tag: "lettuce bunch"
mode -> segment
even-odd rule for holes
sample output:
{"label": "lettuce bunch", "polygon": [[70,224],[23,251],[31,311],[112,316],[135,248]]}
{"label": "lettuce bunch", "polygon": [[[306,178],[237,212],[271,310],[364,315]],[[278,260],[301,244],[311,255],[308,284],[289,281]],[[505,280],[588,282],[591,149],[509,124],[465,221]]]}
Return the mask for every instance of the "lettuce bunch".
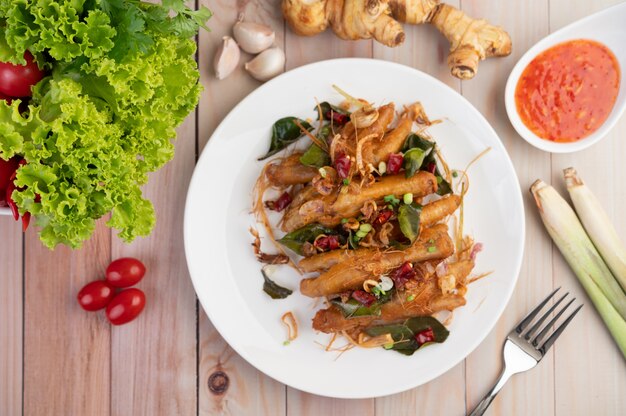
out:
{"label": "lettuce bunch", "polygon": [[40,239],[50,249],[61,243],[75,248],[91,236],[97,219],[111,213],[107,225],[120,231],[119,236],[126,241],[149,234],[154,226],[155,216],[151,202],[143,198],[140,187],[148,181],[148,173],[160,168],[174,156],[175,129],[197,105],[201,89],[195,58],[196,43],[190,39],[211,15],[207,8],[194,11],[187,8],[182,0],[163,0],[162,4],[149,4],[134,0],[0,0],[0,60],[21,63],[26,49],[34,55],[40,65],[48,68],[50,75],[36,85],[27,107],[17,99],[10,105],[0,100],[0,157],[6,160],[18,154],[28,162],[18,170],[13,198],[21,213],[30,212],[41,228]]}

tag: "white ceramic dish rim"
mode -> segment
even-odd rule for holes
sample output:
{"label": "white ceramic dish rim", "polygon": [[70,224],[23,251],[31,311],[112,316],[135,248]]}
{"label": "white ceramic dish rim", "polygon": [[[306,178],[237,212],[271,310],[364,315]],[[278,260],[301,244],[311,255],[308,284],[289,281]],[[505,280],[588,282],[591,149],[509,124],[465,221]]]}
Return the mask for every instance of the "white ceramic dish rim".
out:
{"label": "white ceramic dish rim", "polygon": [[[196,269],[191,260],[191,231],[194,227],[190,220],[190,197],[200,181],[199,176],[194,172],[189,188],[185,209],[184,234],[184,240],[186,256],[191,279],[201,304],[217,330],[233,349],[247,361],[271,377],[282,383],[313,394],[323,395],[340,398],[361,398],[385,396],[407,390],[421,384],[420,382],[409,385],[396,386],[390,389],[384,386],[380,386],[379,394],[355,394],[350,395],[334,394],[330,395],[322,391],[308,388],[300,383],[294,383],[290,380],[277,375],[271,367],[260,368],[246,350],[237,347],[237,343],[233,343],[228,334],[222,327],[220,320],[212,319],[211,308],[207,308],[206,296],[199,291],[200,283],[195,279],[194,275],[202,276],[201,271]],[[459,360],[446,362],[423,383],[433,380],[456,365],[471,353],[485,338],[494,327],[509,301],[518,279],[522,264],[525,236],[525,226],[524,207],[519,182],[512,163],[505,148],[499,140],[495,140],[495,145],[506,157],[505,163],[514,176],[516,188],[513,193],[521,211],[520,226],[519,232],[521,244],[520,251],[512,268],[514,272],[506,291],[498,294],[502,301],[497,309],[477,332],[480,334],[472,342],[465,345],[462,356]],[[361,65],[366,65],[372,62],[398,67],[404,70],[415,71],[416,75],[422,76],[457,95],[467,106],[472,115],[478,118],[485,127],[495,138],[499,139],[497,134],[478,110],[473,107],[469,101],[445,84],[429,75],[410,67],[390,62],[371,59],[353,58],[344,58],[317,62],[295,69],[287,73],[292,77],[295,73],[308,71],[312,67],[320,65],[341,65],[345,63],[355,63]],[[237,112],[236,110],[246,102],[276,85],[285,74],[268,82],[252,92],[243,100],[227,115],[214,132],[212,137],[219,137],[223,128]],[[209,140],[198,162],[198,166],[211,150],[216,140]]]}
{"label": "white ceramic dish rim", "polygon": [[[532,60],[541,52],[559,43],[582,38],[596,40],[593,36],[585,36],[576,35],[575,29],[588,23],[588,21],[600,18],[605,15],[614,14],[616,9],[626,8],[626,3],[620,3],[576,21],[556,31],[539,41],[526,52],[518,61],[511,72],[507,81],[505,91],[505,104],[508,117],[518,134],[532,145],[542,150],[553,153],[569,153],[583,150],[595,144],[605,137],[618,121],[626,108],[626,84],[623,79],[626,66],[620,65],[621,81],[619,93],[614,106],[609,116],[596,132],[587,137],[575,142],[559,143],[543,139],[534,134],[521,120],[517,112],[514,94],[519,79],[523,71]],[[626,11],[621,14],[626,15]]]}
{"label": "white ceramic dish rim", "polygon": [[9,208],[5,207],[0,207],[0,216],[3,215],[11,215],[11,212]]}

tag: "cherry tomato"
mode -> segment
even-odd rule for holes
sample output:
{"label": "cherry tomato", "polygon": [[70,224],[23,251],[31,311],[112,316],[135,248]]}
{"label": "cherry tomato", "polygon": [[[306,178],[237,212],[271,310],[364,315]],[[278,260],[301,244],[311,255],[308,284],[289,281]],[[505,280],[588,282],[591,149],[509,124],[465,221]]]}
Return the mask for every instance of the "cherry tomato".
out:
{"label": "cherry tomato", "polygon": [[114,325],[122,325],[133,320],[141,313],[145,306],[145,294],[139,289],[135,288],[131,288],[122,291],[114,297],[107,307],[106,311],[106,315],[109,321]]}
{"label": "cherry tomato", "polygon": [[99,310],[107,306],[111,301],[115,295],[114,288],[109,285],[105,280],[99,280],[87,284],[78,293],[77,298],[80,305],[84,310],[91,311]]}
{"label": "cherry tomato", "polygon": [[31,53],[27,51],[24,55],[27,65],[16,65],[9,63],[0,63],[0,92],[11,97],[30,97],[32,94],[31,88],[39,82],[44,77],[45,73],[37,66]]}
{"label": "cherry tomato", "polygon": [[4,100],[5,101],[10,105],[12,102],[13,98],[1,93],[0,94],[0,100]]}
{"label": "cherry tomato", "polygon": [[106,274],[106,280],[113,286],[122,288],[132,286],[138,283],[143,277],[145,275],[146,269],[145,265],[137,259],[128,257],[129,258],[121,258],[114,261],[107,267]]}

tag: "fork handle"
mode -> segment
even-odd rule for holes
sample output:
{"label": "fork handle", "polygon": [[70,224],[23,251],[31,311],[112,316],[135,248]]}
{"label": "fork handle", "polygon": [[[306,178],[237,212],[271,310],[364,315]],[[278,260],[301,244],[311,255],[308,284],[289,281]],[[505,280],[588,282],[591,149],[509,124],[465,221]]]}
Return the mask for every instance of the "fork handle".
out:
{"label": "fork handle", "polygon": [[508,370],[505,365],[497,381],[493,387],[485,396],[480,402],[468,416],[479,416],[483,415],[498,393],[509,379],[514,373]]}

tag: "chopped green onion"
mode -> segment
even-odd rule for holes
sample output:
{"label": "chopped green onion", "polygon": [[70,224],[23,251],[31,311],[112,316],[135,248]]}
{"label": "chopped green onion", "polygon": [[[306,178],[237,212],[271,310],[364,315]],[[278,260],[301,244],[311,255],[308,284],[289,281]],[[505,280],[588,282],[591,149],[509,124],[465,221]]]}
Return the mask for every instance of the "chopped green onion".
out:
{"label": "chopped green onion", "polygon": [[392,194],[384,197],[384,201],[393,205],[399,204],[400,200],[393,195]]}
{"label": "chopped green onion", "polygon": [[413,201],[413,194],[411,193],[407,193],[403,195],[403,200],[404,204],[410,205]]}
{"label": "chopped green onion", "polygon": [[555,189],[539,179],[530,187],[543,222],[548,232],[586,291],[623,354],[626,358],[626,296],[586,233],[574,211]]}
{"label": "chopped green onion", "polygon": [[384,349],[389,350],[393,348],[394,344],[395,343],[386,343],[388,344],[384,344],[383,347]]}
{"label": "chopped green onion", "polygon": [[318,169],[318,171],[320,175],[322,178],[326,178],[327,174],[326,170],[322,167]]}
{"label": "chopped green onion", "polygon": [[412,295],[407,296],[406,300],[409,301],[409,302],[414,300],[415,299],[415,295],[411,294]]}
{"label": "chopped green onion", "polygon": [[341,220],[341,224],[345,224],[350,220],[347,218],[342,218]]}
{"label": "chopped green onion", "polygon": [[287,346],[290,345],[290,341],[289,340],[285,340],[283,343],[283,346]]}
{"label": "chopped green onion", "polygon": [[395,208],[393,206],[389,204],[390,205],[385,206],[390,210],[392,210]]}
{"label": "chopped green onion", "polygon": [[372,229],[372,228],[371,224],[365,223],[364,223],[360,225],[359,230],[367,233],[371,231]]}
{"label": "chopped green onion", "polygon": [[369,232],[365,232],[360,230],[356,232],[356,237],[360,239],[364,238],[368,233]]}
{"label": "chopped green onion", "polygon": [[433,253],[436,252],[437,248],[436,250],[436,246],[431,246],[430,247],[429,246],[427,250],[429,253]]}
{"label": "chopped green onion", "polygon": [[587,233],[614,276],[626,292],[626,248],[620,239],[605,211],[596,197],[578,176],[576,170],[572,168],[564,169],[565,179],[570,196],[577,214]]}
{"label": "chopped green onion", "polygon": [[457,171],[453,171],[452,174],[453,177],[456,178],[458,177],[458,173]]}
{"label": "chopped green onion", "polygon": [[437,183],[440,184],[443,182],[443,178],[440,176],[436,176]]}
{"label": "chopped green onion", "polygon": [[350,179],[346,178],[344,179],[343,180],[343,185],[347,185],[346,186],[350,184]]}
{"label": "chopped green onion", "polygon": [[381,175],[385,174],[387,170],[387,166],[385,162],[383,161],[381,161],[378,166],[378,170]]}

